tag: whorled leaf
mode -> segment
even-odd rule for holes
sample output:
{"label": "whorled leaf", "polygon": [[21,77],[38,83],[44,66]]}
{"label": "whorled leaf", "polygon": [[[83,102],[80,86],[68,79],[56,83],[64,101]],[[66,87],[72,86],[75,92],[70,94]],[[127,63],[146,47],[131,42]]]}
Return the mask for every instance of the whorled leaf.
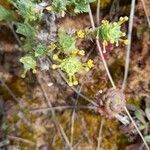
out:
{"label": "whorled leaf", "polygon": [[17,24],[17,28],[16,32],[20,34],[25,36],[26,37],[31,39],[31,38],[35,37],[36,33],[35,29],[32,27],[31,26],[31,25],[24,23],[19,23]]}
{"label": "whorled leaf", "polygon": [[126,17],[120,17],[119,21],[118,22],[114,22],[112,23],[107,20],[102,20],[102,22],[101,26],[96,29],[97,33],[97,36],[100,37],[98,38],[102,40],[103,44],[104,45],[108,45],[109,43],[114,44],[116,44],[117,47],[119,44],[119,42],[124,42],[122,43],[127,44],[128,41],[125,39],[124,41],[123,36],[124,38],[126,34],[125,33],[121,31],[121,26],[124,22],[128,20],[128,19],[127,15]]}
{"label": "whorled leaf", "polygon": [[53,0],[52,5],[52,6],[55,10],[60,12],[65,11],[66,11],[68,5],[72,3],[71,2],[70,0]]}
{"label": "whorled leaf", "polygon": [[41,14],[40,13],[38,9],[38,8],[37,4],[33,2],[30,0],[16,0],[16,2],[14,4],[18,10],[19,14],[23,17],[25,22],[29,22],[36,21],[39,19]]}
{"label": "whorled leaf", "polygon": [[88,12],[88,5],[96,0],[53,0],[52,7],[57,11],[62,12],[66,11],[68,7],[71,8],[73,8],[75,13],[79,13]]}
{"label": "whorled leaf", "polygon": [[139,109],[135,111],[135,115],[136,117],[141,123],[146,124],[146,121],[144,117],[145,117],[145,114],[143,110]]}
{"label": "whorled leaf", "polygon": [[20,60],[21,64],[22,62],[24,66],[24,74],[23,72],[22,77],[26,77],[25,76],[27,72],[27,71],[32,70],[33,73],[36,73],[36,61],[34,57],[30,55],[25,55],[27,56],[23,56]]}
{"label": "whorled leaf", "polygon": [[64,53],[71,53],[75,48],[76,40],[74,36],[73,38],[73,36],[68,34],[64,31],[60,31],[58,34],[58,39],[59,37],[58,42],[60,47],[60,51],[62,51]]}
{"label": "whorled leaf", "polygon": [[38,44],[36,48],[34,48],[35,53],[35,57],[38,57],[47,55],[48,50],[46,46],[41,44]]}
{"label": "whorled leaf", "polygon": [[74,10],[75,13],[79,13],[88,12],[88,5],[96,0],[74,0],[75,7]]}

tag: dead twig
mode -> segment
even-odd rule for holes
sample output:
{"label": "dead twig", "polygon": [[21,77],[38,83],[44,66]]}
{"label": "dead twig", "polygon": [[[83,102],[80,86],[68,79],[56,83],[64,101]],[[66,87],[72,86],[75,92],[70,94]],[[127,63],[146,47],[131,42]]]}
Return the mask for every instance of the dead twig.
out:
{"label": "dead twig", "polygon": [[102,131],[104,123],[104,119],[102,118],[99,130],[99,133],[97,141],[98,141],[96,150],[100,150],[100,146],[102,139]]}
{"label": "dead twig", "polygon": [[14,29],[13,24],[14,23],[9,23],[11,22],[7,23],[7,24],[11,31],[17,42],[19,47],[23,46],[22,45],[22,44],[17,34]]}
{"label": "dead twig", "polygon": [[7,90],[10,95],[10,97],[11,95],[13,99],[18,103],[21,102],[19,100],[9,87],[7,85],[2,78],[1,80],[0,78],[0,82],[3,87]]}
{"label": "dead twig", "polygon": [[59,106],[48,108],[39,108],[30,110],[30,112],[34,113],[47,112],[52,111],[50,110],[57,111],[55,110],[60,111],[67,109],[88,109],[95,110],[95,107],[93,106],[84,106],[78,105],[80,106]]}
{"label": "dead twig", "polygon": [[29,140],[18,137],[10,135],[8,135],[7,138],[11,140],[20,142],[31,145],[31,146],[35,146],[36,144],[33,142]]}

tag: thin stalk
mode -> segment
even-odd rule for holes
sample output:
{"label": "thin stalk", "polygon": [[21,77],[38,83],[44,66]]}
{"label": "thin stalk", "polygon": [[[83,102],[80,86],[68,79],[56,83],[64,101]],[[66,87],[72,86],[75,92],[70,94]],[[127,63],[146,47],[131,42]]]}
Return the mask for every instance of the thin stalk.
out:
{"label": "thin stalk", "polygon": [[150,19],[146,9],[145,1],[143,0],[141,0],[145,14],[146,15],[149,28],[150,28]]}
{"label": "thin stalk", "polygon": [[[74,133],[74,128],[75,116],[76,112],[75,114],[75,110],[74,108],[72,113],[71,120],[71,138],[70,136],[71,145],[73,145],[73,141]],[[73,146],[72,149],[73,150]]]}
{"label": "thin stalk", "polygon": [[8,22],[8,24],[7,22],[8,26],[10,29],[18,44],[18,46],[20,46],[21,48],[22,44],[19,38],[14,29],[13,24],[13,23]]}
{"label": "thin stalk", "polygon": [[100,150],[100,146],[102,139],[102,131],[104,123],[104,119],[102,118],[99,130],[99,135],[97,140],[98,140],[97,146],[96,150]]}
{"label": "thin stalk", "polygon": [[96,107],[92,106],[56,106],[58,107],[54,107],[48,108],[50,107],[46,108],[42,108],[34,109],[30,110],[30,112],[37,113],[42,112],[46,112],[54,110],[53,111],[55,110],[55,111],[58,110],[56,111],[61,111],[67,109],[88,109],[95,110]]}
{"label": "thin stalk", "polygon": [[11,140],[20,142],[31,145],[31,146],[35,146],[36,144],[33,142],[26,139],[25,139],[18,137],[10,135],[8,135],[7,138]]}
{"label": "thin stalk", "polygon": [[13,99],[19,104],[21,102],[19,100],[13,92],[7,85],[2,78],[1,80],[0,78],[0,82],[2,85],[7,91],[10,95],[10,97],[11,95]]}
{"label": "thin stalk", "polygon": [[128,42],[126,55],[125,64],[125,70],[124,77],[122,85],[122,91],[124,91],[126,87],[127,80],[129,67],[130,59],[131,45],[132,36],[133,22],[134,15],[135,9],[135,0],[132,0],[131,7],[130,15],[129,20],[128,36]]}
{"label": "thin stalk", "polygon": [[100,0],[98,0],[97,3],[97,18],[96,16],[97,20],[97,26],[101,25],[100,24]]}

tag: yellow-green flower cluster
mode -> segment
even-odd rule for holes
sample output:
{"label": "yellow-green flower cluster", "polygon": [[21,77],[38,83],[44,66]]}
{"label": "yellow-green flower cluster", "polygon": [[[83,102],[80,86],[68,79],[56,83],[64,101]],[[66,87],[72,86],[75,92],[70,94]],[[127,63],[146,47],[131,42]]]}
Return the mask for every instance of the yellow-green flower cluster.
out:
{"label": "yellow-green flower cluster", "polygon": [[121,31],[121,25],[128,20],[128,17],[126,16],[124,17],[120,17],[119,21],[117,22],[110,23],[108,20],[102,20],[102,25],[97,29],[97,33],[100,38],[103,42],[103,46],[104,44],[105,46],[110,43],[113,44],[115,43],[117,47],[119,44],[119,42],[123,42],[124,44],[128,44],[128,43],[127,39],[124,39],[125,35],[126,35],[125,33]]}
{"label": "yellow-green flower cluster", "polygon": [[[56,64],[53,64],[52,67],[54,69],[60,68],[61,70],[65,72],[68,77],[68,82],[69,86],[77,85],[78,83],[78,81],[76,77],[76,74],[84,70],[85,72],[89,71],[92,67],[94,67],[93,61],[90,58],[87,62],[83,63],[81,60],[81,58],[85,55],[85,51],[83,50],[79,50],[76,46],[76,38],[84,38],[84,32],[81,31],[77,32],[77,37],[74,35],[68,34],[62,30],[58,37],[58,41],[55,48],[56,52],[53,56],[54,61],[55,59]],[[53,47],[51,44],[50,48]]]}

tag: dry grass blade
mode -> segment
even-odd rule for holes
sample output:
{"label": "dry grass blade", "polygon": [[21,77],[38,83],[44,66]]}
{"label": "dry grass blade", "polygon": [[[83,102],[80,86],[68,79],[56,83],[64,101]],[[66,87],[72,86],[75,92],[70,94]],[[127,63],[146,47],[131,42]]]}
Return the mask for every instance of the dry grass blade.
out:
{"label": "dry grass blade", "polygon": [[21,41],[18,36],[14,29],[13,24],[14,23],[8,23],[8,26],[10,29],[18,44],[18,46],[20,46],[21,48],[22,44]]}
{"label": "dry grass blade", "polygon": [[[75,112],[75,108],[72,113],[71,122],[71,136],[70,141],[71,139],[71,143],[73,146],[73,141],[74,131],[74,127],[75,117],[76,113]],[[73,148],[71,149],[73,150]]]}
{"label": "dry grass blade", "polygon": [[104,123],[104,119],[102,118],[99,130],[98,140],[97,138],[98,141],[96,150],[100,150],[100,146],[102,139],[102,131]]}
{"label": "dry grass blade", "polygon": [[150,19],[148,15],[146,7],[145,2],[144,0],[141,0],[144,10],[145,14],[146,15],[149,28],[150,28]]}
{"label": "dry grass blade", "polygon": [[126,55],[125,64],[125,70],[124,77],[122,85],[122,90],[124,91],[126,87],[127,80],[129,67],[130,58],[131,44],[132,36],[133,22],[134,15],[135,9],[135,0],[132,0],[131,7],[130,15],[129,19],[129,23],[128,36],[128,42]]}
{"label": "dry grass blade", "polygon": [[21,138],[19,137],[8,135],[7,138],[14,141],[22,142],[26,144],[28,144],[32,146],[33,146],[37,145],[33,142],[26,139]]}
{"label": "dry grass blade", "polygon": [[97,26],[101,25],[100,24],[100,0],[98,0],[97,3]]}
{"label": "dry grass blade", "polygon": [[13,99],[19,104],[19,100],[18,99],[14,93],[12,91],[7,85],[2,78],[1,80],[0,78],[0,82],[3,87],[7,90],[10,95],[10,97],[11,95]]}
{"label": "dry grass blade", "polygon": [[93,106],[56,106],[58,107],[45,108],[41,108],[30,110],[30,112],[35,113],[46,112],[54,110],[52,111],[54,111],[58,110],[56,111],[60,111],[68,109],[86,109],[95,110],[95,107]]}

